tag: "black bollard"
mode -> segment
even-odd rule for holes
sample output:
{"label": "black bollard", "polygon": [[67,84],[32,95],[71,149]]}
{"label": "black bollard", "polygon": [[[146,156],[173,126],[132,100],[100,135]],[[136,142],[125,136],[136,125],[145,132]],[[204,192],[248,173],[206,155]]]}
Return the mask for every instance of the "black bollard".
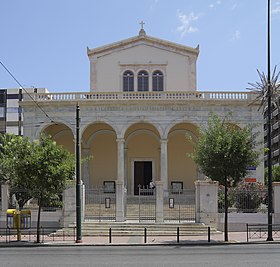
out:
{"label": "black bollard", "polygon": [[147,243],[147,230],[148,229],[144,228],[144,243]]}
{"label": "black bollard", "polygon": [[113,229],[109,228],[109,242],[111,245],[112,241],[112,230]]}

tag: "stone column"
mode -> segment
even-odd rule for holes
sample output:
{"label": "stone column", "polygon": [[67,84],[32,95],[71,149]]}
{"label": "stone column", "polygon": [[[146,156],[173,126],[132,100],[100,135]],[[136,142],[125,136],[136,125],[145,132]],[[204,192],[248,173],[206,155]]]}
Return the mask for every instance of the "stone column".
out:
{"label": "stone column", "polygon": [[126,147],[124,147],[124,185],[127,191],[128,187],[128,183],[127,170],[128,166],[127,165],[127,160],[128,148]]}
{"label": "stone column", "polygon": [[118,155],[117,164],[118,171],[117,176],[117,180],[120,181],[124,182],[124,144],[125,140],[121,138],[119,138],[117,139],[118,149]]}
{"label": "stone column", "polygon": [[273,182],[273,199],[274,215],[274,224],[280,224],[280,182]]}
{"label": "stone column", "polygon": [[218,219],[218,182],[214,181],[197,181],[195,182],[196,194],[196,222],[204,223],[210,225],[214,225],[212,226],[217,227]]}
{"label": "stone column", "polygon": [[1,204],[1,210],[5,215],[6,217],[6,211],[9,207],[9,185],[5,184],[2,184],[1,187],[1,199],[2,197]]}
{"label": "stone column", "polygon": [[122,138],[118,138],[117,141],[118,147],[117,170],[116,192],[116,221],[120,222],[124,221],[125,215],[125,209],[124,202],[125,204],[124,197],[125,197],[124,190],[124,146],[125,140]]}
{"label": "stone column", "polygon": [[156,188],[156,222],[164,222],[164,195],[163,182],[161,181],[157,181],[155,182]]}
{"label": "stone column", "polygon": [[163,188],[164,190],[168,190],[168,159],[167,148],[167,144],[168,140],[166,139],[161,139],[160,141],[161,145],[160,158],[160,179],[163,183]]}
{"label": "stone column", "polygon": [[124,203],[124,186],[123,181],[116,180],[116,220],[118,222],[123,222],[125,220]]}

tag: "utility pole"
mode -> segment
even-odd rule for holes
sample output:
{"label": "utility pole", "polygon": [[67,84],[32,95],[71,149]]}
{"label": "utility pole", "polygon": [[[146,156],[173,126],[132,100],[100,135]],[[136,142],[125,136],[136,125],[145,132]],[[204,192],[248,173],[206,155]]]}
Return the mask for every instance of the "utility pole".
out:
{"label": "utility pole", "polygon": [[76,243],[82,243],[81,223],[81,203],[82,205],[81,198],[81,186],[80,167],[80,121],[80,117],[79,112],[80,114],[80,108],[78,103],[77,102],[76,109]]}
{"label": "utility pole", "polygon": [[267,93],[268,97],[267,102],[267,135],[268,149],[267,153],[268,181],[268,232],[267,241],[273,241],[272,232],[272,200],[273,196],[272,187],[272,168],[271,147],[272,149],[271,140],[271,89],[270,58],[270,0],[268,0],[268,27],[267,32],[268,30],[267,37],[268,37],[267,42],[267,69],[268,67],[267,74]]}
{"label": "utility pole", "polygon": [[18,93],[19,97],[18,95],[19,100],[18,115],[18,135],[21,136],[22,136],[22,108],[21,104],[23,97],[22,92],[22,88],[19,88],[19,95]]}

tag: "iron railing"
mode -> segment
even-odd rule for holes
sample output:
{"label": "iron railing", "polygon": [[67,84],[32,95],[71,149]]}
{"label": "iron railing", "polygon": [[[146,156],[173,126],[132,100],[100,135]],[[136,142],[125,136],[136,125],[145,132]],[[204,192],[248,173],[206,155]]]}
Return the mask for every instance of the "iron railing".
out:
{"label": "iron railing", "polygon": [[[71,241],[75,242],[76,238],[76,227],[70,227],[66,229],[60,229],[52,227],[41,227],[40,226],[39,231],[40,239],[39,237],[40,243],[54,242]],[[4,228],[0,228],[0,242],[10,243],[13,242],[18,241],[18,233],[16,229]],[[21,229],[20,232],[20,241],[25,242],[37,242],[37,228],[30,228],[28,229]]]}
{"label": "iron railing", "polygon": [[195,222],[195,190],[193,189],[182,189],[178,190],[170,189],[170,190],[164,192],[164,221],[190,222]]}
{"label": "iron railing", "polygon": [[138,204],[139,202],[139,222],[152,221],[154,222],[156,219],[156,188],[154,189],[143,188],[139,187]]}
{"label": "iron railing", "polygon": [[[228,193],[228,204],[229,208],[228,211],[231,212],[244,213],[248,213],[267,212],[267,199],[268,193],[267,189],[259,190],[247,189],[243,189],[229,188]],[[218,195],[218,209],[220,213],[224,213],[224,189],[220,189]]]}
{"label": "iron railing", "polygon": [[85,220],[92,220],[101,222],[102,221],[115,221],[116,219],[116,195],[115,191],[109,192],[102,187],[103,188],[87,189],[85,191],[85,208],[84,206],[85,214]]}
{"label": "iron railing", "polygon": [[[265,239],[267,238],[268,228],[268,224],[248,224],[246,225],[247,235],[247,241],[248,243],[250,239]],[[280,238],[280,224],[273,224],[269,226],[273,227],[272,228],[272,234],[274,238]]]}

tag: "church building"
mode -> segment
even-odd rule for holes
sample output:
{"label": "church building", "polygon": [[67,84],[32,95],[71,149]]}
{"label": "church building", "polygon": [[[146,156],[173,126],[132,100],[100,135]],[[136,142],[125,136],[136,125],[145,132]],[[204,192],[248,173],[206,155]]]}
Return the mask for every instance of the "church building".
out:
{"label": "church building", "polygon": [[[23,134],[35,140],[43,132],[51,135],[54,140],[72,153],[75,153],[76,131],[76,106],[80,108],[80,132],[81,158],[90,158],[81,165],[81,177],[87,194],[98,188],[103,188],[105,193],[116,193],[116,220],[123,221],[126,217],[126,207],[132,198],[139,195],[140,188],[149,188],[150,181],[163,191],[162,198],[168,195],[169,190],[194,190],[196,181],[206,179],[195,163],[188,155],[193,149],[193,144],[188,137],[191,136],[193,140],[197,140],[199,127],[206,126],[211,112],[225,117],[230,111],[233,124],[242,127],[250,123],[256,125],[255,130],[260,132],[259,139],[263,140],[263,116],[258,110],[258,104],[254,102],[255,96],[252,92],[202,91],[197,90],[197,61],[199,54],[199,46],[194,48],[148,36],[142,26],[138,35],[130,38],[96,48],[87,48],[90,70],[90,88],[89,92],[40,93],[40,91],[31,94],[36,103],[25,94],[21,103],[24,115]],[[256,177],[259,182],[263,180],[263,165],[257,166]],[[43,114],[42,109],[49,115]]]}

